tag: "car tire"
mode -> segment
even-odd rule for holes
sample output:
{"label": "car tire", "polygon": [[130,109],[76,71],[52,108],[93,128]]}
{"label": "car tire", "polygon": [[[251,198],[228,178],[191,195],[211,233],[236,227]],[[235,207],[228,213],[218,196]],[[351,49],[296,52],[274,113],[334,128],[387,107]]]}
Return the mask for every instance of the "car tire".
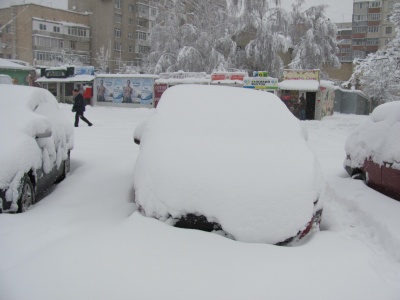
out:
{"label": "car tire", "polygon": [[362,172],[356,172],[358,173],[354,173],[351,177],[354,179],[359,180],[366,181],[366,177],[364,173]]}
{"label": "car tire", "polygon": [[64,180],[65,179],[67,174],[69,173],[70,169],[70,154],[68,151],[68,157],[63,163],[63,172],[60,176],[54,183],[57,184]]}
{"label": "car tire", "polygon": [[32,183],[28,175],[25,175],[22,180],[19,192],[18,207],[17,213],[21,213],[27,211],[31,205],[35,203],[35,191]]}

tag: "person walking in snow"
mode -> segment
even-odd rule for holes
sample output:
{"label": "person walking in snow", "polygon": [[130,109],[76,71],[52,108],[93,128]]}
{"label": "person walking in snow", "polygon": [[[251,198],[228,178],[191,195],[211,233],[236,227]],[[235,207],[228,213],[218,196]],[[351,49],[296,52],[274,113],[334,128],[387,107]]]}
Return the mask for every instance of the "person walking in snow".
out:
{"label": "person walking in snow", "polygon": [[85,105],[85,101],[82,95],[79,91],[78,89],[74,89],[72,93],[74,98],[74,103],[72,108],[72,112],[75,112],[75,127],[78,127],[79,125],[79,118],[81,119],[89,125],[87,126],[91,126],[93,125],[89,120],[84,117]]}

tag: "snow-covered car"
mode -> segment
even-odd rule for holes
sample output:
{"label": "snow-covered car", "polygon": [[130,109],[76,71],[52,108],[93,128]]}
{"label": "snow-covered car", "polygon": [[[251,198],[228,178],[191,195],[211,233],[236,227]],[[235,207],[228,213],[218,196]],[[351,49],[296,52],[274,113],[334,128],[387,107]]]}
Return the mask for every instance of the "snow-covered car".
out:
{"label": "snow-covered car", "polygon": [[7,84],[11,85],[13,84],[12,79],[9,75],[0,74],[0,84]]}
{"label": "snow-covered car", "polygon": [[177,227],[216,231],[237,241],[265,243],[283,245],[303,237],[314,228],[319,226],[322,211],[321,190],[321,171],[315,155],[309,148],[299,120],[294,117],[278,97],[270,93],[231,87],[191,85],[183,85],[170,88],[164,93],[153,115],[134,130],[134,141],[141,146],[134,171],[135,206],[143,215],[156,218]]}
{"label": "snow-covered car", "polygon": [[64,179],[70,168],[70,153],[74,144],[72,123],[59,109],[57,101],[51,93],[44,89],[31,87],[10,85],[2,85],[0,89],[0,139],[1,143],[0,152],[0,212],[24,212],[35,202],[36,194],[48,189],[51,185]]}
{"label": "snow-covered car", "polygon": [[345,147],[346,155],[344,166],[349,175],[357,179],[362,179],[372,188],[386,195],[395,199],[400,200],[400,101],[386,103],[376,107],[372,113],[364,123],[360,124],[349,136],[346,141]]}

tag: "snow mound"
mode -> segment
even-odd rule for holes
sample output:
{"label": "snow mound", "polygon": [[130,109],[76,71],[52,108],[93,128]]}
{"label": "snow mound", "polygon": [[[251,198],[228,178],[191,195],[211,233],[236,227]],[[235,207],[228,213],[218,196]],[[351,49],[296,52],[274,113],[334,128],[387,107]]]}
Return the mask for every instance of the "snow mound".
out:
{"label": "snow mound", "polygon": [[[365,160],[369,158],[376,163],[381,165],[385,162],[393,163],[392,167],[400,170],[400,101],[396,101],[394,102],[388,102],[377,107],[366,121],[358,126],[350,135],[347,140],[345,146],[346,153],[351,156],[351,167],[356,168],[361,167]],[[350,160],[346,160],[346,163],[350,163]]]}
{"label": "snow mound", "polygon": [[307,225],[314,212],[314,203],[319,197],[321,182],[320,168],[315,156],[310,150],[304,138],[304,133],[299,121],[291,114],[279,98],[269,93],[230,87],[185,85],[169,88],[163,95],[154,115],[138,127],[134,134],[135,138],[140,140],[140,151],[134,170],[135,200],[137,205],[146,215],[170,222],[188,214],[207,216],[208,221],[220,224],[224,231],[232,235],[234,239],[247,242],[277,243],[294,236]]}

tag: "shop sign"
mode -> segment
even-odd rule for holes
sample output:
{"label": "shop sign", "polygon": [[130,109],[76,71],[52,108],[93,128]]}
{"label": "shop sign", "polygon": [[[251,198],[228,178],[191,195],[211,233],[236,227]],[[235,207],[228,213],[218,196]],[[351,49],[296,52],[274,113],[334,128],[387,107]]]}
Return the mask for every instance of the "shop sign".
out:
{"label": "shop sign", "polygon": [[284,70],[284,72],[283,74],[284,80],[314,80],[319,81],[319,78],[320,70]]}

